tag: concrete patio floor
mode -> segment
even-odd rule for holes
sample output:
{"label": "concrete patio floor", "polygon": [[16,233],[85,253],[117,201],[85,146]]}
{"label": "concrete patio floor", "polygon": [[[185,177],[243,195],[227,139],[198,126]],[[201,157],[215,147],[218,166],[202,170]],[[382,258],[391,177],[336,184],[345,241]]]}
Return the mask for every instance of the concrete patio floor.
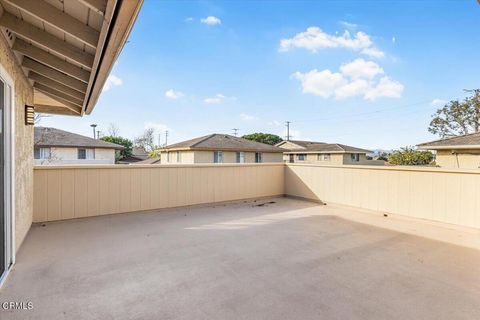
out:
{"label": "concrete patio floor", "polygon": [[480,251],[397,232],[343,219],[338,216],[349,210],[284,198],[274,199],[204,207],[164,210],[151,213],[133,213],[50,223],[32,228],[17,256],[16,266],[0,292],[0,301],[32,301],[33,310],[0,311],[1,319],[300,319],[480,319]]}

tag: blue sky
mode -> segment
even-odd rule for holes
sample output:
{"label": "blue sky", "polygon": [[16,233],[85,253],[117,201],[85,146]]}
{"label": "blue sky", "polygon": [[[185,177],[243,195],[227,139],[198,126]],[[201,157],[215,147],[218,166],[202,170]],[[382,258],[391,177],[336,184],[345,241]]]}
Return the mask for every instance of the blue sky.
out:
{"label": "blue sky", "polygon": [[95,123],[105,135],[111,122],[120,128],[120,135],[132,138],[141,134],[146,127],[155,127],[164,144],[163,131],[169,129],[169,143],[215,132],[231,134],[233,128],[240,128],[240,134],[267,132],[284,135],[284,122],[290,120],[293,139],[300,139],[342,143],[365,148],[396,148],[436,138],[426,132],[431,115],[444,101],[465,97],[463,89],[480,88],[480,5],[475,1],[214,1],[146,1],[128,41],[114,67],[108,85],[104,90],[92,115],[79,118],[56,116],[43,119],[40,125],[56,127],[91,136],[90,123]]}

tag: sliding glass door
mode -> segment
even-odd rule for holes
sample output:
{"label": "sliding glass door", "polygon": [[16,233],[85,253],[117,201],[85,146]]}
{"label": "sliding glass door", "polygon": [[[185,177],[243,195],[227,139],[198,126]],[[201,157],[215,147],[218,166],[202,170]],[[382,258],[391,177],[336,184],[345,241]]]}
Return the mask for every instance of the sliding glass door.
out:
{"label": "sliding glass door", "polygon": [[0,237],[1,241],[0,250],[0,276],[4,277],[3,276],[9,265],[9,261],[7,254],[9,244],[8,233],[8,225],[7,216],[5,213],[5,135],[4,131],[5,127],[4,123],[5,105],[6,100],[5,89],[5,84],[0,78]]}
{"label": "sliding glass door", "polygon": [[12,186],[13,159],[11,157],[13,144],[11,143],[12,139],[12,127],[11,120],[13,111],[12,108],[12,91],[11,80],[5,81],[3,68],[0,68],[0,160],[0,285],[1,285],[14,261],[13,220],[12,199],[13,201]]}

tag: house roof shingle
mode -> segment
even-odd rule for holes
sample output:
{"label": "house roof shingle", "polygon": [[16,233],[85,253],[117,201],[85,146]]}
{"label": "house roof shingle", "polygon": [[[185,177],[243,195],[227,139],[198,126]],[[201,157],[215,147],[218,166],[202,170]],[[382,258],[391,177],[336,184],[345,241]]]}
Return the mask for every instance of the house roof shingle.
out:
{"label": "house roof shingle", "polygon": [[257,142],[226,134],[212,134],[200,137],[170,145],[162,149],[165,150],[207,150],[244,151],[267,152],[275,152],[282,153],[284,150],[275,146]]}
{"label": "house roof shingle", "polygon": [[467,146],[473,147],[480,148],[480,132],[459,136],[437,140],[431,141],[416,145],[422,149],[430,149],[435,150],[435,148],[444,148],[453,147],[453,148],[461,146],[464,147],[469,147]]}
{"label": "house roof shingle", "polygon": [[132,149],[131,155],[136,158],[143,160],[145,160],[149,158],[149,154],[148,153],[143,147],[138,146],[134,146]]}
{"label": "house roof shingle", "polygon": [[153,158],[148,158],[144,160],[133,163],[134,165],[141,164],[158,164],[162,163],[159,161],[161,161],[160,157],[151,157]]}
{"label": "house roof shingle", "polygon": [[40,147],[74,147],[97,148],[105,148],[121,150],[125,148],[120,145],[96,139],[91,138],[77,134],[50,127],[34,127],[34,145]]}
{"label": "house roof shingle", "polygon": [[323,152],[328,153],[326,152],[339,153],[371,153],[372,151],[364,149],[336,143],[328,143],[311,141],[289,140],[289,142],[297,145],[303,148],[295,149],[286,149],[286,152],[294,152],[298,151],[313,152]]}

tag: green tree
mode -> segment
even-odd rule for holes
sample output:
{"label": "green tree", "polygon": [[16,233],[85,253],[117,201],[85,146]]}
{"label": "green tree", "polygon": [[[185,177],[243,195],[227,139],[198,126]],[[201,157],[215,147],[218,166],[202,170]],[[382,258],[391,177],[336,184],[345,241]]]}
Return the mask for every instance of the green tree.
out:
{"label": "green tree", "polygon": [[117,136],[105,136],[101,138],[100,139],[100,140],[121,145],[126,149],[120,151],[118,155],[116,160],[120,160],[123,158],[130,156],[132,153],[133,142],[129,139]]}
{"label": "green tree", "polygon": [[449,102],[443,107],[437,110],[433,116],[429,126],[428,131],[443,138],[459,135],[463,135],[471,133],[475,133],[480,131],[480,89],[470,91],[474,94],[461,101],[457,100],[453,100]]}
{"label": "green tree", "polygon": [[160,151],[158,150],[153,150],[149,152],[148,155],[151,158],[155,158],[160,157]]}
{"label": "green tree", "polygon": [[271,145],[274,145],[282,141],[282,140],[278,135],[266,133],[254,133],[242,136],[242,138],[254,141]]}
{"label": "green tree", "polygon": [[417,150],[413,147],[406,147],[394,151],[388,156],[388,160],[389,164],[396,165],[427,165],[432,163],[433,159],[433,154],[429,151],[423,151]]}

